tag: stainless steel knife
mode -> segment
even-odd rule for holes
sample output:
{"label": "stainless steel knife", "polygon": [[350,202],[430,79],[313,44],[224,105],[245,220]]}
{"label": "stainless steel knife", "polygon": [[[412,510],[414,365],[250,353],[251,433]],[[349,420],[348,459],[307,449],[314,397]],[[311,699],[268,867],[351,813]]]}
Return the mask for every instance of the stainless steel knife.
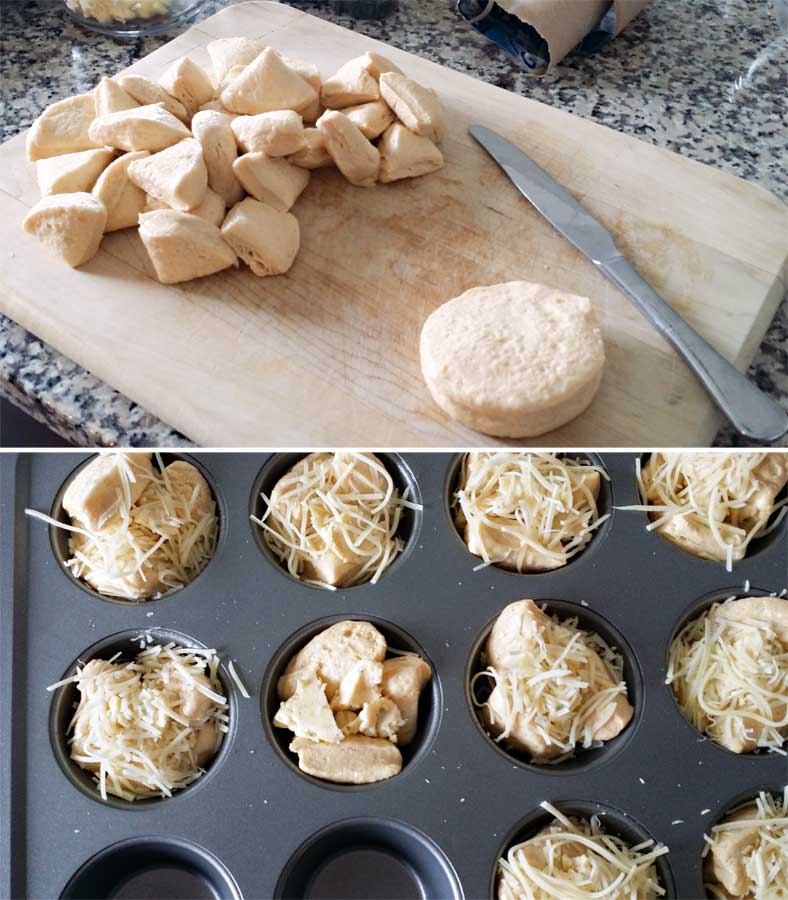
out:
{"label": "stainless steel knife", "polygon": [[673,309],[635,269],[617,248],[609,232],[553,178],[511,142],[486,127],[474,125],[469,128],[470,134],[496,161],[527,200],[568,240],[633,301],[642,313],[671,344],[695,374],[716,404],[742,435],[755,441],[772,442],[788,432],[788,413],[763,393],[692,328]]}

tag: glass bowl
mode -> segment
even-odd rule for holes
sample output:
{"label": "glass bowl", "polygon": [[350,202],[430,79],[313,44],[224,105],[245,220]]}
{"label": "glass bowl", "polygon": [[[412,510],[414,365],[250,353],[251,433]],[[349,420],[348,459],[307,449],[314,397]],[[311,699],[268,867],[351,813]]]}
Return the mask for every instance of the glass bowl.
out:
{"label": "glass bowl", "polygon": [[77,23],[90,30],[110,36],[130,38],[161,33],[183,24],[194,18],[206,0],[64,0],[67,11]]}

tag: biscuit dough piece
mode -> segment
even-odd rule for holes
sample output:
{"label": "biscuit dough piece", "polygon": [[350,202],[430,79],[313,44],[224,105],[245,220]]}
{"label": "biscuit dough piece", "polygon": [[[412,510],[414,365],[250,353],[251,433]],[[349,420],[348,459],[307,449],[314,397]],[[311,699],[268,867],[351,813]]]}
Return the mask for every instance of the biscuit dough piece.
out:
{"label": "biscuit dough piece", "polygon": [[590,405],[601,381],[605,357],[601,334],[595,322],[590,300],[540,285],[522,281],[472,289],[440,306],[424,322],[420,344],[422,373],[435,402],[453,419],[485,433],[503,437],[523,437],[544,434],[572,420]]}
{"label": "biscuit dough piece", "polygon": [[186,56],[170,65],[158,82],[169,94],[180,102],[186,110],[190,119],[199,109],[202,104],[211,100],[214,95],[214,89],[208,76],[202,68]]}
{"label": "biscuit dough piece", "polygon": [[419,657],[406,655],[384,660],[380,689],[383,695],[393,701],[399,708],[403,721],[397,732],[397,742],[400,747],[408,745],[414,739],[418,725],[418,711],[420,695],[426,685],[432,679],[432,670],[429,664]]}
{"label": "biscuit dough piece", "polygon": [[[720,884],[731,898],[748,898],[754,896],[749,892],[750,880],[746,866],[747,859],[759,841],[758,826],[750,828],[741,828],[718,832],[714,836],[705,866],[707,879]],[[757,812],[754,804],[745,807],[725,817],[724,822],[731,823],[756,818]]]}
{"label": "biscuit dough piece", "polygon": [[154,153],[171,146],[192,135],[183,123],[159,104],[153,104],[108,114],[95,119],[90,126],[90,137],[97,145],[111,147],[126,151],[138,151],[145,150]]}
{"label": "biscuit dough piece", "polygon": [[398,122],[389,127],[383,135],[379,144],[381,158],[380,183],[388,183],[404,178],[417,177],[428,174],[443,167],[443,156],[437,146],[428,138],[417,135]]}
{"label": "biscuit dough piece", "polygon": [[103,204],[88,192],[58,194],[43,197],[28,213],[23,222],[24,230],[42,242],[47,248],[73,267],[77,267],[89,261],[97,253],[107,219],[107,212]]}
{"label": "biscuit dough piece", "polygon": [[353,710],[361,709],[365,704],[370,703],[380,698],[381,694],[379,688],[383,674],[383,664],[373,660],[364,659],[357,662],[351,670],[343,677],[338,689],[331,702],[331,708],[337,711],[345,709]]}
{"label": "biscuit dough piece", "polygon": [[310,124],[316,122],[323,110],[320,100],[320,95],[322,87],[322,78],[317,67],[310,63],[284,56],[282,60],[287,66],[307,82],[315,91],[317,96],[313,102],[300,111],[303,121]]}
{"label": "biscuit dough piece", "polygon": [[272,158],[261,152],[252,152],[239,157],[233,164],[233,171],[245,190],[257,200],[283,212],[287,212],[308,184],[310,176],[309,171],[293,165],[283,158]]}
{"label": "biscuit dough piece", "polygon": [[160,104],[169,112],[183,123],[188,124],[190,117],[189,113],[184,105],[169,93],[160,85],[144,76],[131,74],[118,77],[118,83],[130,96],[142,105]]}
{"label": "biscuit dough piece", "polygon": [[254,116],[236,116],[232,122],[232,130],[239,145],[244,153],[253,152],[263,152],[269,157],[280,157],[296,153],[304,144],[304,128],[300,115],[291,110],[259,114]]}
{"label": "biscuit dough piece", "polygon": [[216,90],[217,96],[220,96],[224,89],[241,74],[248,68],[244,65],[234,65],[228,70],[223,79],[219,84]]}
{"label": "biscuit dough piece", "polygon": [[142,213],[139,218],[139,233],[154,267],[158,280],[165,284],[177,283],[212,274],[237,264],[236,254],[223,239],[220,231],[217,227],[189,213],[169,209]]}
{"label": "biscuit dough piece", "polygon": [[273,720],[274,726],[291,730],[297,738],[305,738],[311,741],[336,744],[343,740],[343,732],[337,725],[325,694],[325,686],[314,676],[308,675],[298,679],[294,693],[288,700],[282,702]]}
{"label": "biscuit dough piece", "polygon": [[405,721],[397,704],[392,700],[383,695],[365,703],[358,716],[359,733],[372,737],[384,738],[398,745],[398,734]]}
{"label": "biscuit dough piece", "polygon": [[63,193],[90,192],[98,178],[114,157],[114,151],[105,149],[93,149],[39,160],[36,164],[36,176],[42,196]]}
{"label": "biscuit dough piece", "polygon": [[286,158],[293,164],[306,169],[314,169],[333,166],[334,162],[327,150],[321,132],[316,128],[305,128],[303,139],[303,146],[295,153]]}
{"label": "biscuit dough piece", "polygon": [[299,113],[314,102],[317,97],[315,90],[302,78],[285,64],[277,52],[268,46],[246,67],[244,71],[221,91],[220,100],[230,110],[237,113],[251,115],[279,110],[294,110]]}
{"label": "biscuit dough piece", "polygon": [[81,469],[68,485],[62,499],[62,506],[69,516],[88,530],[95,532],[103,528],[121,509],[128,510],[139,499],[153,475],[150,453],[138,452],[114,452],[99,455]]}
{"label": "biscuit dough piece", "polygon": [[[73,552],[77,550],[91,563],[83,569],[80,577],[99,593],[105,596],[121,597],[126,600],[141,600],[148,599],[168,589],[162,578],[164,571],[171,567],[162,548],[152,552],[141,568],[135,571],[105,569],[102,552],[83,534],[74,534],[69,546]],[[144,553],[152,551],[155,544],[155,537],[138,525],[131,523],[129,529],[135,541]],[[125,528],[118,518],[114,518],[101,530],[105,540],[122,541],[125,536]],[[113,537],[114,533],[118,533],[117,537]]]}
{"label": "biscuit dough piece", "polygon": [[366,660],[382,663],[386,654],[387,646],[384,636],[369,622],[348,620],[339,622],[327,628],[314,637],[291,659],[277,685],[280,699],[288,699],[294,693],[298,678],[303,674],[316,674],[326,685],[326,692],[329,702],[334,698],[344,677],[360,662]]}
{"label": "biscuit dough piece", "polygon": [[320,93],[321,104],[328,109],[340,109],[378,100],[381,94],[377,80],[363,67],[365,61],[362,56],[351,60],[344,64],[337,72],[323,83]]}
{"label": "biscuit dough piece", "polygon": [[263,50],[263,46],[259,41],[243,37],[233,37],[231,38],[221,38],[208,43],[207,48],[211,61],[213,71],[214,83],[218,85],[222,82],[229,70],[236,65],[245,66],[252,62]]}
{"label": "biscuit dough piece", "polygon": [[[203,201],[197,206],[187,211],[188,212],[218,227],[222,226],[225,216],[225,204],[221,197],[209,188],[206,192]],[[173,208],[154,197],[147,195],[144,210],[146,212],[163,209]]]}
{"label": "biscuit dough piece", "polygon": [[138,151],[125,154],[115,160],[101,173],[92,190],[93,195],[102,202],[107,210],[107,220],[104,233],[137,226],[139,214],[146,208],[146,193],[128,178],[128,166],[134,161],[149,156],[148,151]]}
{"label": "biscuit dough piece", "polygon": [[404,125],[417,134],[438,142],[443,138],[446,129],[444,112],[436,92],[419,84],[406,76],[395,72],[383,72],[380,77],[380,91],[383,98]]}
{"label": "biscuit dough piece", "polygon": [[188,138],[173,146],[145,158],[139,159],[131,163],[128,170],[129,178],[139,187],[171,208],[188,211],[200,205],[205,198],[208,184],[208,173],[204,162],[200,142],[193,138]]}
{"label": "biscuit dough piece", "polygon": [[231,126],[232,118],[217,111],[199,111],[192,120],[191,125],[194,136],[202,145],[203,157],[207,170],[209,187],[222,197],[226,206],[230,207],[244,197],[244,191],[233,170],[232,166],[237,157],[237,143]]}
{"label": "biscuit dough piece", "polygon": [[384,133],[394,121],[395,117],[388,105],[381,100],[371,102],[345,108],[342,111],[352,122],[358,126],[365,138],[369,140],[374,140]]}
{"label": "biscuit dough piece", "polygon": [[371,187],[376,183],[380,169],[380,154],[376,147],[365,138],[360,129],[341,112],[329,110],[317,121],[317,126],[323,138],[326,149],[345,178],[352,184],[362,187]]}
{"label": "biscuit dough piece", "polygon": [[282,212],[252,198],[248,197],[235,205],[225,219],[221,232],[224,239],[250,268],[255,275],[262,276],[284,274],[290,269],[300,247],[300,230],[296,217],[289,213]]}
{"label": "biscuit dough piece", "polygon": [[95,100],[92,92],[66,98],[49,105],[34,122],[28,132],[26,139],[26,152],[29,161],[35,161],[49,157],[91,149],[100,148],[103,144],[90,135],[90,126],[96,116]]}
{"label": "biscuit dough piece", "polygon": [[402,756],[397,747],[389,740],[348,733],[340,743],[332,744],[311,741],[304,738],[295,738],[289,748],[299,756],[299,769],[310,775],[336,783],[353,784],[365,784],[385,780],[399,773],[402,767]]}
{"label": "biscuit dough piece", "polygon": [[107,77],[102,77],[93,92],[94,96],[96,116],[102,116],[107,114],[137,107],[139,103],[133,98],[115,81]]}
{"label": "biscuit dough piece", "polygon": [[374,78],[378,81],[382,73],[387,72],[393,72],[398,74],[402,74],[401,70],[387,58],[375,52],[369,51],[360,58],[362,67]]}

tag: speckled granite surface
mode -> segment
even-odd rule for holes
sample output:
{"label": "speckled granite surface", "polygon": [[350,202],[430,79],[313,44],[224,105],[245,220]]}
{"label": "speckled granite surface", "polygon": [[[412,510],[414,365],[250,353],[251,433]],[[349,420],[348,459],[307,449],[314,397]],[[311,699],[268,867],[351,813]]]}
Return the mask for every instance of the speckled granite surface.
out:
{"label": "speckled granite surface", "polygon": [[[784,148],[788,129],[788,37],[780,36],[769,0],[657,0],[614,43],[592,58],[569,56],[547,79],[528,79],[501,51],[474,32],[456,15],[451,0],[393,0],[391,14],[380,20],[357,20],[345,13],[349,2],[292,2],[299,8],[497,85],[562,108],[760,183],[788,202],[788,157]],[[160,46],[174,35],[122,42],[81,31],[66,15],[62,1],[4,0],[0,36],[0,98],[3,111],[0,140],[7,140],[30,123],[47,104],[64,96],[90,89],[103,74],[113,73]],[[6,318],[0,316],[0,391],[58,432],[79,445],[175,445],[188,443],[184,437]],[[788,302],[784,302],[755,359],[750,373],[764,390],[788,404]],[[199,17],[209,16],[226,4],[221,0],[207,0]],[[725,430],[716,438],[719,445],[737,444],[736,436]]]}

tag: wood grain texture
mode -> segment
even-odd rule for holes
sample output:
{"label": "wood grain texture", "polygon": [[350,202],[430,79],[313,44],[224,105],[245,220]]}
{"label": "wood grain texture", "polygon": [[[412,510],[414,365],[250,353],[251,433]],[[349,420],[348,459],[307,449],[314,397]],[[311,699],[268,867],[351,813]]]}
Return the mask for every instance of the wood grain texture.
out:
{"label": "wood grain texture", "polygon": [[281,5],[253,2],[227,7],[125,71],[158,76],[171,61],[185,55],[207,67],[206,43],[218,36],[254,35],[287,55],[315,61],[325,78],[346,60],[372,48],[387,55],[413,77],[440,92],[452,123],[444,145],[445,169],[424,178],[366,189],[351,187],[333,170],[318,171],[294,208],[302,229],[302,250],[288,275],[259,280],[246,267],[177,286],[158,285],[135,230],[108,234],[97,257],[77,272],[54,260],[19,227],[27,208],[39,198],[33,168],[25,159],[23,134],[0,147],[0,310],[204,446],[480,446],[494,441],[449,421],[433,404],[419,373],[418,338],[423,319],[441,303],[471,287],[516,279],[534,280],[593,298],[604,333],[609,358],[602,386],[592,406],[575,421],[530,443],[542,446],[609,446],[706,445],[719,425],[719,417],[682,362],[614,287],[530,208],[486,154],[466,135],[467,124],[478,122],[506,134],[556,177],[609,228],[630,260],[699,331],[742,369],[748,365],[783,295],[788,277],[788,209],[762,188],[571,115],[483,83]]}

